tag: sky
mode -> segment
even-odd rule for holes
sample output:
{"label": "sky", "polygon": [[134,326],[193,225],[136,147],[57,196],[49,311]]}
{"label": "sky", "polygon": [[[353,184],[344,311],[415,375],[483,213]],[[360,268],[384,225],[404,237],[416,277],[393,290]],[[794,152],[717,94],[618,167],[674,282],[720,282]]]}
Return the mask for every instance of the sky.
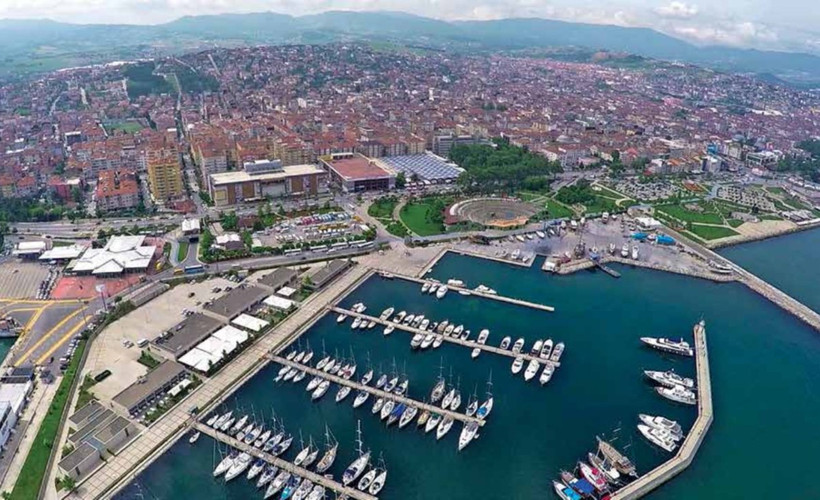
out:
{"label": "sky", "polygon": [[446,20],[483,20],[516,17],[532,17],[635,27],[648,27],[694,43],[781,50],[795,50],[820,53],[820,17],[815,0],[722,0],[718,2],[699,0],[397,0],[0,0],[0,18],[46,18],[73,23],[106,23],[151,24],[166,22],[185,15],[258,12],[267,11],[296,15],[310,14],[331,10],[393,10]]}

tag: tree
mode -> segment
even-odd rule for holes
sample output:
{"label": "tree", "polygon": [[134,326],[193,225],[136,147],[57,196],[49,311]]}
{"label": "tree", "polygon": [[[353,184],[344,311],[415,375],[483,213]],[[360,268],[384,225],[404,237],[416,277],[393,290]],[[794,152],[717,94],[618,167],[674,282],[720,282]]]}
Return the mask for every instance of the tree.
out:
{"label": "tree", "polygon": [[396,188],[401,189],[405,188],[406,182],[406,177],[404,172],[399,172],[396,177],[396,181],[395,184]]}
{"label": "tree", "polygon": [[71,493],[75,492],[77,489],[77,482],[73,477],[69,476],[64,476],[58,480],[60,488],[66,490]]}

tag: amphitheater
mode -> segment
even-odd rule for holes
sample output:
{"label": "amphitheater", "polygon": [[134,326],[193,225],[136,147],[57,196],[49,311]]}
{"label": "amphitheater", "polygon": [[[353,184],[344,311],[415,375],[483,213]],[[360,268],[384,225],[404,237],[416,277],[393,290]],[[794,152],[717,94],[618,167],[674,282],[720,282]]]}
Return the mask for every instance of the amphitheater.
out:
{"label": "amphitheater", "polygon": [[448,219],[455,219],[477,223],[485,226],[499,228],[507,228],[526,224],[529,219],[538,212],[537,207],[514,198],[489,198],[474,198],[454,203],[448,210]]}

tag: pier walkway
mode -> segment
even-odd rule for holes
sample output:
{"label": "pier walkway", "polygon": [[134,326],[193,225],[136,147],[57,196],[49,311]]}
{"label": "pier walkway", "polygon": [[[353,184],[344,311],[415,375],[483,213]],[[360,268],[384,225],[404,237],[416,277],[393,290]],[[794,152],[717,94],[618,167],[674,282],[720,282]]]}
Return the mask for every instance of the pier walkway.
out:
{"label": "pier walkway", "polygon": [[711,385],[705,327],[698,323],[694,328],[695,354],[698,394],[698,416],[692,428],[687,435],[683,443],[674,457],[617,491],[610,499],[614,500],[631,500],[640,498],[681,472],[689,466],[694,458],[713,420],[713,413]]}
{"label": "pier walkway", "polygon": [[[530,302],[518,299],[507,297],[501,295],[481,292],[465,287],[446,285],[451,292],[457,293],[462,290],[469,292],[470,295],[512,304],[550,312],[554,312],[555,308],[552,306]],[[393,277],[417,283],[422,286],[425,282],[438,283],[437,281],[429,280],[395,273],[391,273]]]}
{"label": "pier walkway", "polygon": [[560,366],[560,362],[548,361],[523,351],[516,355],[513,351],[486,344],[481,344],[473,340],[466,340],[429,331],[422,330],[405,324],[397,323],[360,313],[338,307],[330,307],[329,310],[340,314],[344,314],[353,318],[357,317],[366,320],[371,321],[384,326],[393,325],[396,330],[401,330],[413,334],[422,334],[426,335],[431,334],[437,337],[441,337],[444,341],[470,348],[478,348],[484,351],[508,357],[514,359],[520,356],[526,361],[536,360],[542,366],[548,363],[552,364],[556,369]]}
{"label": "pier walkway", "polygon": [[408,406],[413,406],[421,410],[428,410],[433,413],[451,417],[455,420],[465,423],[476,422],[483,426],[485,421],[474,417],[470,417],[462,413],[442,409],[441,407],[425,403],[366,385],[318,370],[312,367],[291,361],[281,357],[273,355],[268,355],[271,360],[284,366],[288,366],[304,371],[310,375],[317,376],[343,386],[347,386],[352,389],[365,391],[375,396],[391,400],[397,403],[402,403]]}
{"label": "pier walkway", "polygon": [[276,466],[281,470],[285,470],[295,475],[331,490],[357,500],[376,500],[376,497],[351,487],[346,486],[328,477],[321,475],[270,454],[218,431],[198,421],[193,427],[197,430],[209,436],[214,439]]}

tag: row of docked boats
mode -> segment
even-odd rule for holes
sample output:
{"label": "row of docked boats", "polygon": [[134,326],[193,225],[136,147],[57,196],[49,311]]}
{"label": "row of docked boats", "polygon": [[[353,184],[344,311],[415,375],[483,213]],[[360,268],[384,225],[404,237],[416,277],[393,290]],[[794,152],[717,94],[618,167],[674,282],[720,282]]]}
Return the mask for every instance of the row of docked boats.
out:
{"label": "row of docked boats", "polygon": [[560,480],[552,480],[553,488],[558,497],[564,500],[579,500],[583,498],[604,498],[612,489],[620,486],[626,481],[637,477],[636,469],[632,461],[608,442],[598,438],[598,447],[596,451],[588,453],[586,461],[580,459],[572,473],[563,469],[560,473]]}
{"label": "row of docked boats", "polygon": [[[523,338],[519,338],[512,346],[511,351],[515,356],[511,369],[512,374],[516,375],[523,370],[525,381],[530,381],[537,375],[541,367],[541,362],[545,363],[538,382],[543,385],[549,382],[553,376],[556,365],[560,360],[563,354],[566,345],[562,342],[553,345],[553,339],[537,340],[532,346],[529,353],[530,359],[527,365],[526,369],[524,369],[525,360],[524,351],[525,342]],[[505,349],[510,349],[511,337],[505,337],[500,344],[500,348]]]}
{"label": "row of docked boats", "polygon": [[644,414],[638,414],[639,422],[637,426],[638,430],[648,441],[666,451],[671,452],[677,448],[678,442],[684,438],[683,432],[679,423],[662,416],[656,416]]}
{"label": "row of docked boats", "polygon": [[[435,295],[437,299],[442,299],[449,291],[449,286],[434,280],[429,281],[425,281],[421,288],[421,292],[426,294]],[[452,286],[460,286],[455,284]]]}
{"label": "row of docked boats", "polygon": [[689,405],[695,405],[697,402],[696,387],[693,379],[680,376],[672,370],[666,371],[657,371],[647,370],[643,373],[649,380],[658,384],[654,389],[658,394],[667,399],[676,402]]}
{"label": "row of docked boats", "polygon": [[468,289],[462,280],[450,278],[445,285],[435,280],[424,281],[421,287],[422,294],[435,294],[439,298],[443,298],[450,289],[458,289],[459,294],[468,296],[475,292],[482,294],[493,295],[497,295],[497,291],[482,284],[473,289]]}

